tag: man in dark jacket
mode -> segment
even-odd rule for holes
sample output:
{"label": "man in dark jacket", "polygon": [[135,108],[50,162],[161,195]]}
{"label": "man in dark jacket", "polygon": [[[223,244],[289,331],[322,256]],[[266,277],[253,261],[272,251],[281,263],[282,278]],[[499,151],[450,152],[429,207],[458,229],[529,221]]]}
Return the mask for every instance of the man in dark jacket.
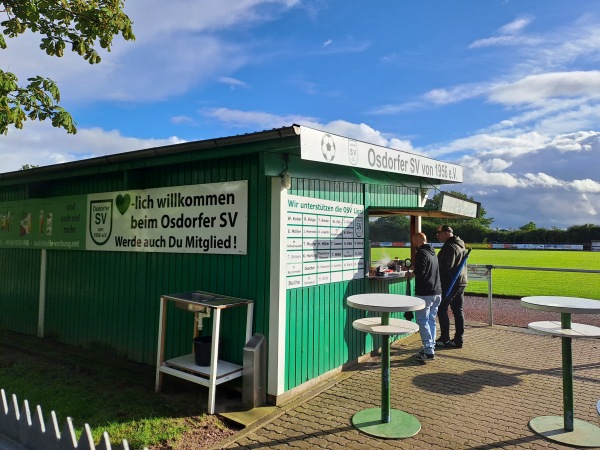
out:
{"label": "man in dark jacket", "polygon": [[412,239],[412,245],[416,248],[415,259],[413,266],[413,271],[415,278],[415,295],[425,301],[425,308],[415,312],[416,321],[419,326],[419,331],[423,346],[423,348],[417,356],[418,361],[426,362],[435,358],[436,317],[441,300],[441,287],[439,269],[435,251],[427,242],[426,234],[420,233],[416,233]]}
{"label": "man in dark jacket", "polygon": [[[436,342],[436,348],[462,348],[464,331],[464,292],[467,285],[467,268],[465,263],[454,285],[448,294],[448,290],[459,266],[466,256],[466,250],[464,241],[453,234],[453,229],[447,225],[438,226],[437,234],[438,240],[444,244],[438,253],[439,268],[442,291],[442,301],[439,308],[438,315],[440,327],[440,337]],[[455,328],[454,338],[450,340],[450,323],[448,313],[449,306],[454,316]]]}

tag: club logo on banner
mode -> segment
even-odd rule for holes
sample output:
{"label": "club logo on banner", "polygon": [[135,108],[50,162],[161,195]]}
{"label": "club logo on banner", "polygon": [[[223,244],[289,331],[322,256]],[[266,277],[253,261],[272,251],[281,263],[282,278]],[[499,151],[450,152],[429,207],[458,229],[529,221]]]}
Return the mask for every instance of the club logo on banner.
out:
{"label": "club logo on banner", "polygon": [[113,199],[109,199],[107,200],[98,200],[90,201],[89,219],[89,228],[90,236],[94,243],[100,246],[106,244],[110,237],[112,232],[112,223]]}

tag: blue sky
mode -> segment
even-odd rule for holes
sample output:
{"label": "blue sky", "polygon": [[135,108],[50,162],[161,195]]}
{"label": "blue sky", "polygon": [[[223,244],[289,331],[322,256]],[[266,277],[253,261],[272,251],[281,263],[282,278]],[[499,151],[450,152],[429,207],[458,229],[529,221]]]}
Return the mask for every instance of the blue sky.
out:
{"label": "blue sky", "polygon": [[8,41],[8,49],[2,51],[1,68],[15,72],[21,80],[40,73],[60,83],[63,105],[74,115],[79,131],[74,137],[45,123],[27,122],[23,130],[10,129],[7,136],[0,136],[0,172],[16,171],[24,164],[45,165],[181,142],[235,135],[298,123],[353,138],[463,165],[465,183],[443,187],[460,191],[481,202],[498,228],[517,228],[531,221],[546,228],[600,222],[600,0],[381,1],[217,0],[125,0],[125,10],[134,22],[135,42],[116,40],[112,52],[103,55],[102,64],[92,66],[70,54],[60,59],[48,57],[38,49],[39,37],[30,34]]}

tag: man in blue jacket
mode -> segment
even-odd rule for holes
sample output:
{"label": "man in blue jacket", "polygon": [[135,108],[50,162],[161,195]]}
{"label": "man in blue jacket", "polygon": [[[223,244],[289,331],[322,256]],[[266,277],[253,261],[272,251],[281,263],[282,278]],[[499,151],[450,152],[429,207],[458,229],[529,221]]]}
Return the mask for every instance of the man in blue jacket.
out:
{"label": "man in blue jacket", "polygon": [[427,242],[426,234],[420,233],[415,233],[412,239],[412,245],[416,248],[415,259],[413,266],[413,271],[415,278],[415,295],[425,301],[426,307],[415,312],[416,321],[419,326],[419,331],[423,347],[417,357],[418,361],[425,362],[435,359],[436,318],[439,305],[442,299],[441,294],[442,293],[438,263],[435,251]]}
{"label": "man in blue jacket", "polygon": [[[441,225],[437,231],[437,239],[444,244],[438,253],[439,266],[443,297],[439,309],[440,338],[436,342],[436,348],[462,348],[464,331],[464,292],[467,285],[467,268],[464,264],[450,293],[446,295],[463,259],[466,258],[466,249],[464,241],[460,237],[453,235],[453,229],[447,225]],[[452,311],[454,318],[455,331],[454,338],[450,340],[450,323],[448,313],[449,306]]]}

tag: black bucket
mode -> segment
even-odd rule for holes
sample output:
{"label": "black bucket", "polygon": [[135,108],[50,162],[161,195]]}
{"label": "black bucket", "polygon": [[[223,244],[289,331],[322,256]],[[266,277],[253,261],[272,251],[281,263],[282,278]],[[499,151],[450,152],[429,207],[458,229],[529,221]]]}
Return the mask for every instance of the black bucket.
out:
{"label": "black bucket", "polygon": [[193,339],[194,352],[195,360],[195,364],[199,366],[210,366],[211,354],[212,340],[212,336],[200,336]]}

